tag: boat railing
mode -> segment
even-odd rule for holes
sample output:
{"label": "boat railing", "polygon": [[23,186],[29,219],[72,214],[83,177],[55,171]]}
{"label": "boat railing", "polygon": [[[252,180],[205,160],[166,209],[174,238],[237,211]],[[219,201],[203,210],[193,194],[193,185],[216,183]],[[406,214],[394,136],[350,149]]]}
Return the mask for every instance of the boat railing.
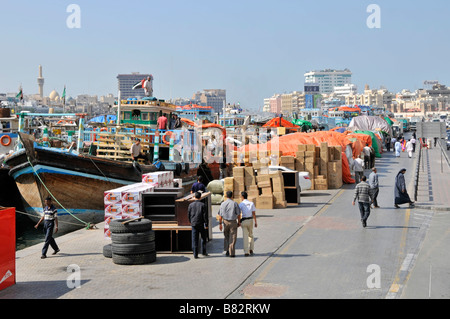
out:
{"label": "boat railing", "polygon": [[[81,132],[83,142],[88,145],[95,145],[97,156],[107,158],[126,161],[131,160],[130,148],[136,139],[140,140],[141,145],[143,152],[149,152],[153,147],[153,159],[155,160],[160,158],[159,154],[160,148],[169,148],[169,161],[174,161],[176,157],[179,153],[185,161],[194,161],[194,152],[191,152],[191,145],[197,145],[196,136],[193,130],[159,130],[147,128],[123,128],[117,129],[116,127],[104,128],[87,128]],[[179,151],[175,155],[175,150]]]}

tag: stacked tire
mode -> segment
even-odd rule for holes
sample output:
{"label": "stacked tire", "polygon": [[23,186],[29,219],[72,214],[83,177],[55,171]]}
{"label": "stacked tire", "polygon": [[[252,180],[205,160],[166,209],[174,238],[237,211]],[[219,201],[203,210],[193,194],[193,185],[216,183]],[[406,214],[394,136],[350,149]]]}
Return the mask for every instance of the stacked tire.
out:
{"label": "stacked tire", "polygon": [[115,264],[126,265],[133,265],[148,264],[156,261],[155,234],[152,228],[152,224],[151,220],[143,218],[145,219],[133,220],[124,224],[122,223],[131,219],[114,220],[110,222],[110,228],[112,243],[104,246],[103,251],[104,256],[112,258],[112,259]]}

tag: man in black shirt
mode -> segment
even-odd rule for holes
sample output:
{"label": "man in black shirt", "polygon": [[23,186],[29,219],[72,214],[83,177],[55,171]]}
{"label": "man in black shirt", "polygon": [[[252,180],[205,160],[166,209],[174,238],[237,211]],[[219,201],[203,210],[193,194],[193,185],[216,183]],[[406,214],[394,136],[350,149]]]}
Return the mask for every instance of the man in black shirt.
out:
{"label": "man in black shirt", "polygon": [[208,213],[206,207],[204,203],[200,201],[201,196],[201,192],[196,192],[195,195],[196,201],[192,203],[188,206],[188,216],[192,229],[192,247],[194,255],[194,258],[198,258],[198,247],[199,235],[201,235],[202,243],[202,255],[207,256],[206,250],[206,246],[208,223]]}

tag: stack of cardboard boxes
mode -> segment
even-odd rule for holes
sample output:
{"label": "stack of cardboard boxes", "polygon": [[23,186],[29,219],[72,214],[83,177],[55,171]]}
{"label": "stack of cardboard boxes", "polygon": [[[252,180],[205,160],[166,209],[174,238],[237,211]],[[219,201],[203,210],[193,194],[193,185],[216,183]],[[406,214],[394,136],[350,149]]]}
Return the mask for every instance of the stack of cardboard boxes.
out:
{"label": "stack of cardboard boxes", "polygon": [[155,187],[154,185],[146,183],[137,183],[106,191],[104,193],[105,219],[104,230],[104,235],[106,238],[110,238],[109,223],[110,225],[111,220],[117,219],[134,218],[142,216],[141,195],[144,193],[153,192]]}
{"label": "stack of cardboard boxes", "polygon": [[342,148],[341,146],[328,146],[328,142],[322,142],[319,147],[312,144],[304,145],[298,145],[298,149],[296,153],[296,170],[309,172],[310,177],[312,184],[311,189],[321,190],[334,189],[342,187],[342,160],[341,156]]}
{"label": "stack of cardboard boxes", "polygon": [[110,238],[109,225],[112,219],[117,219],[136,218],[142,216],[142,194],[152,192],[154,192],[156,188],[173,187],[174,180],[181,183],[181,179],[174,179],[173,171],[163,171],[159,172],[155,172],[142,175],[142,182],[128,185],[104,192],[105,219],[104,230],[104,235],[106,238]]}
{"label": "stack of cardboard boxes", "polygon": [[283,208],[287,206],[287,203],[285,198],[283,177],[281,172],[269,173],[267,162],[263,160],[264,161],[254,161],[252,166],[237,166],[233,168],[233,177],[225,178],[224,185],[224,193],[231,190],[235,201],[240,202],[240,195],[242,191],[246,191],[248,195],[248,200],[253,201],[257,209],[264,209]]}

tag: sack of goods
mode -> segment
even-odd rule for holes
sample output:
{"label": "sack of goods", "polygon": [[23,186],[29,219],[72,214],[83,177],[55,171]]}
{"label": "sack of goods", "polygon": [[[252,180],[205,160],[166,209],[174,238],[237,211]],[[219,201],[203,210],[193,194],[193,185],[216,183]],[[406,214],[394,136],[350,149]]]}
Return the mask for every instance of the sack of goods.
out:
{"label": "sack of goods", "polygon": [[223,200],[224,188],[224,182],[220,180],[212,180],[206,187],[209,192],[211,192],[211,203],[214,205],[219,205],[221,204]]}

